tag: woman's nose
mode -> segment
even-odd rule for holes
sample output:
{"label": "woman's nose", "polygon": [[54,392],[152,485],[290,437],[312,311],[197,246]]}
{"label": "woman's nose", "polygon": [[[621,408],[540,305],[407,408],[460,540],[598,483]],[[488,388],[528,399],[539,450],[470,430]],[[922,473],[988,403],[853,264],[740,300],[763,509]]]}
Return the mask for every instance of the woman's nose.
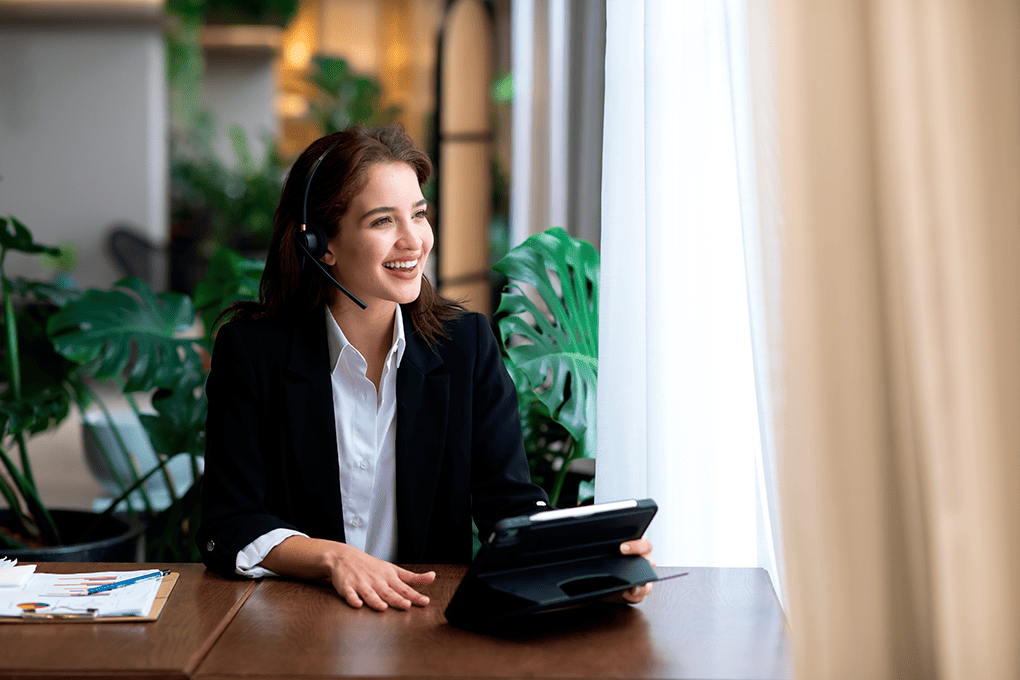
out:
{"label": "woman's nose", "polygon": [[403,220],[400,227],[398,239],[398,245],[409,250],[417,250],[421,248],[423,241],[422,237],[412,220]]}

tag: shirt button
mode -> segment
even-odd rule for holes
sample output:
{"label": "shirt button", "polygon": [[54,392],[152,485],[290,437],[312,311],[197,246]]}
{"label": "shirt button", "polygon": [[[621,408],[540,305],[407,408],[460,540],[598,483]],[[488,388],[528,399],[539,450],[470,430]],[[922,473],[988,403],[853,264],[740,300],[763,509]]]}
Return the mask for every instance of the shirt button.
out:
{"label": "shirt button", "polygon": [[360,468],[364,470],[365,468],[366,470],[368,466],[367,461],[363,460],[362,460],[359,465]]}
{"label": "shirt button", "polygon": [[360,527],[362,522],[360,517],[356,517],[351,520],[351,525],[355,527]]}
{"label": "shirt button", "polygon": [[211,539],[206,543],[206,548],[207,552],[212,552],[215,548],[215,541]]}

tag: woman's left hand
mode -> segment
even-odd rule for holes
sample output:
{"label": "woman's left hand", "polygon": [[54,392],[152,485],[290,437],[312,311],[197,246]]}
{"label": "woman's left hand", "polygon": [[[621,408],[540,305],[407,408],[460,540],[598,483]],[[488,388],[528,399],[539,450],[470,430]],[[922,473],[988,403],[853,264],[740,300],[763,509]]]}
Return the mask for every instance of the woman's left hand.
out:
{"label": "woman's left hand", "polygon": [[[620,552],[625,555],[637,555],[648,559],[654,568],[656,563],[649,558],[652,551],[652,544],[648,539],[643,538],[625,542],[620,545]],[[652,583],[648,583],[643,585],[634,587],[623,591],[622,596],[625,601],[632,604],[640,603],[652,590]]]}

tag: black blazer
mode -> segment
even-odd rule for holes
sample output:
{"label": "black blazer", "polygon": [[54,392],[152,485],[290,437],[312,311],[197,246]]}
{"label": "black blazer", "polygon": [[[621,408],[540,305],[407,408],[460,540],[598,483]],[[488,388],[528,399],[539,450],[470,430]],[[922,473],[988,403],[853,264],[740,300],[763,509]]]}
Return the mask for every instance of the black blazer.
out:
{"label": "black blazer", "polygon": [[[207,568],[224,575],[234,575],[236,554],[258,537],[275,528],[293,528],[312,537],[345,541],[324,309],[297,325],[245,322],[228,323],[219,330],[207,385],[208,410],[202,522],[196,539]],[[532,484],[523,445],[516,392],[503,363],[496,341],[484,316],[471,312],[447,325],[451,337],[430,346],[414,332],[409,312],[403,308],[406,347],[397,375],[396,485],[398,563],[469,563],[472,555],[471,520],[473,516],[483,537],[498,519],[543,510],[548,500],[541,488]]]}

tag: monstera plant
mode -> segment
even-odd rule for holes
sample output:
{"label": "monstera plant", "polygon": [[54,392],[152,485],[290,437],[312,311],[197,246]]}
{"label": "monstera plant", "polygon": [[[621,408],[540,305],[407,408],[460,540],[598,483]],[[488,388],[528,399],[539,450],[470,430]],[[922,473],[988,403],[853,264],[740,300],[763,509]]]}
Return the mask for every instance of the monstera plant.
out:
{"label": "monstera plant", "polygon": [[[86,541],[111,513],[126,507],[146,523],[147,559],[154,561],[185,561],[199,557],[188,532],[198,522],[198,483],[179,494],[170,476],[170,461],[187,460],[192,480],[199,480],[205,432],[206,401],[203,389],[208,340],[185,332],[195,325],[196,312],[212,320],[232,301],[254,297],[262,264],[228,251],[218,255],[203,289],[203,306],[196,310],[187,295],[171,292],[155,294],[147,284],[136,278],[123,279],[108,289],[68,290],[44,283],[9,279],[3,271],[3,261],[10,250],[30,255],[54,254],[55,250],[37,243],[24,225],[13,219],[0,219],[0,278],[3,284],[4,326],[6,341],[0,351],[0,489],[10,511],[0,525],[0,549],[29,550]],[[96,404],[117,445],[107,449],[103,437],[94,437],[110,471],[128,469],[123,477],[112,475],[122,493],[85,527],[68,536],[39,497],[26,444],[27,437],[54,428],[67,417],[73,404],[83,413]],[[158,460],[150,469],[140,469],[101,396],[112,387],[117,389],[139,420]],[[168,507],[153,507],[145,488],[153,476],[163,477],[171,499]],[[141,412],[136,396],[151,396],[152,412]],[[88,429],[97,426],[85,418]]]}
{"label": "monstera plant", "polygon": [[[517,387],[523,424],[534,474],[539,462],[534,458],[553,459],[552,480],[545,484],[553,505],[557,504],[571,460],[583,457],[593,458],[596,450],[596,399],[598,348],[598,306],[600,257],[589,243],[573,238],[560,228],[555,227],[530,238],[507,254],[494,268],[508,278],[496,316],[506,353],[506,363]],[[568,435],[557,443],[556,430],[563,431]]]}

